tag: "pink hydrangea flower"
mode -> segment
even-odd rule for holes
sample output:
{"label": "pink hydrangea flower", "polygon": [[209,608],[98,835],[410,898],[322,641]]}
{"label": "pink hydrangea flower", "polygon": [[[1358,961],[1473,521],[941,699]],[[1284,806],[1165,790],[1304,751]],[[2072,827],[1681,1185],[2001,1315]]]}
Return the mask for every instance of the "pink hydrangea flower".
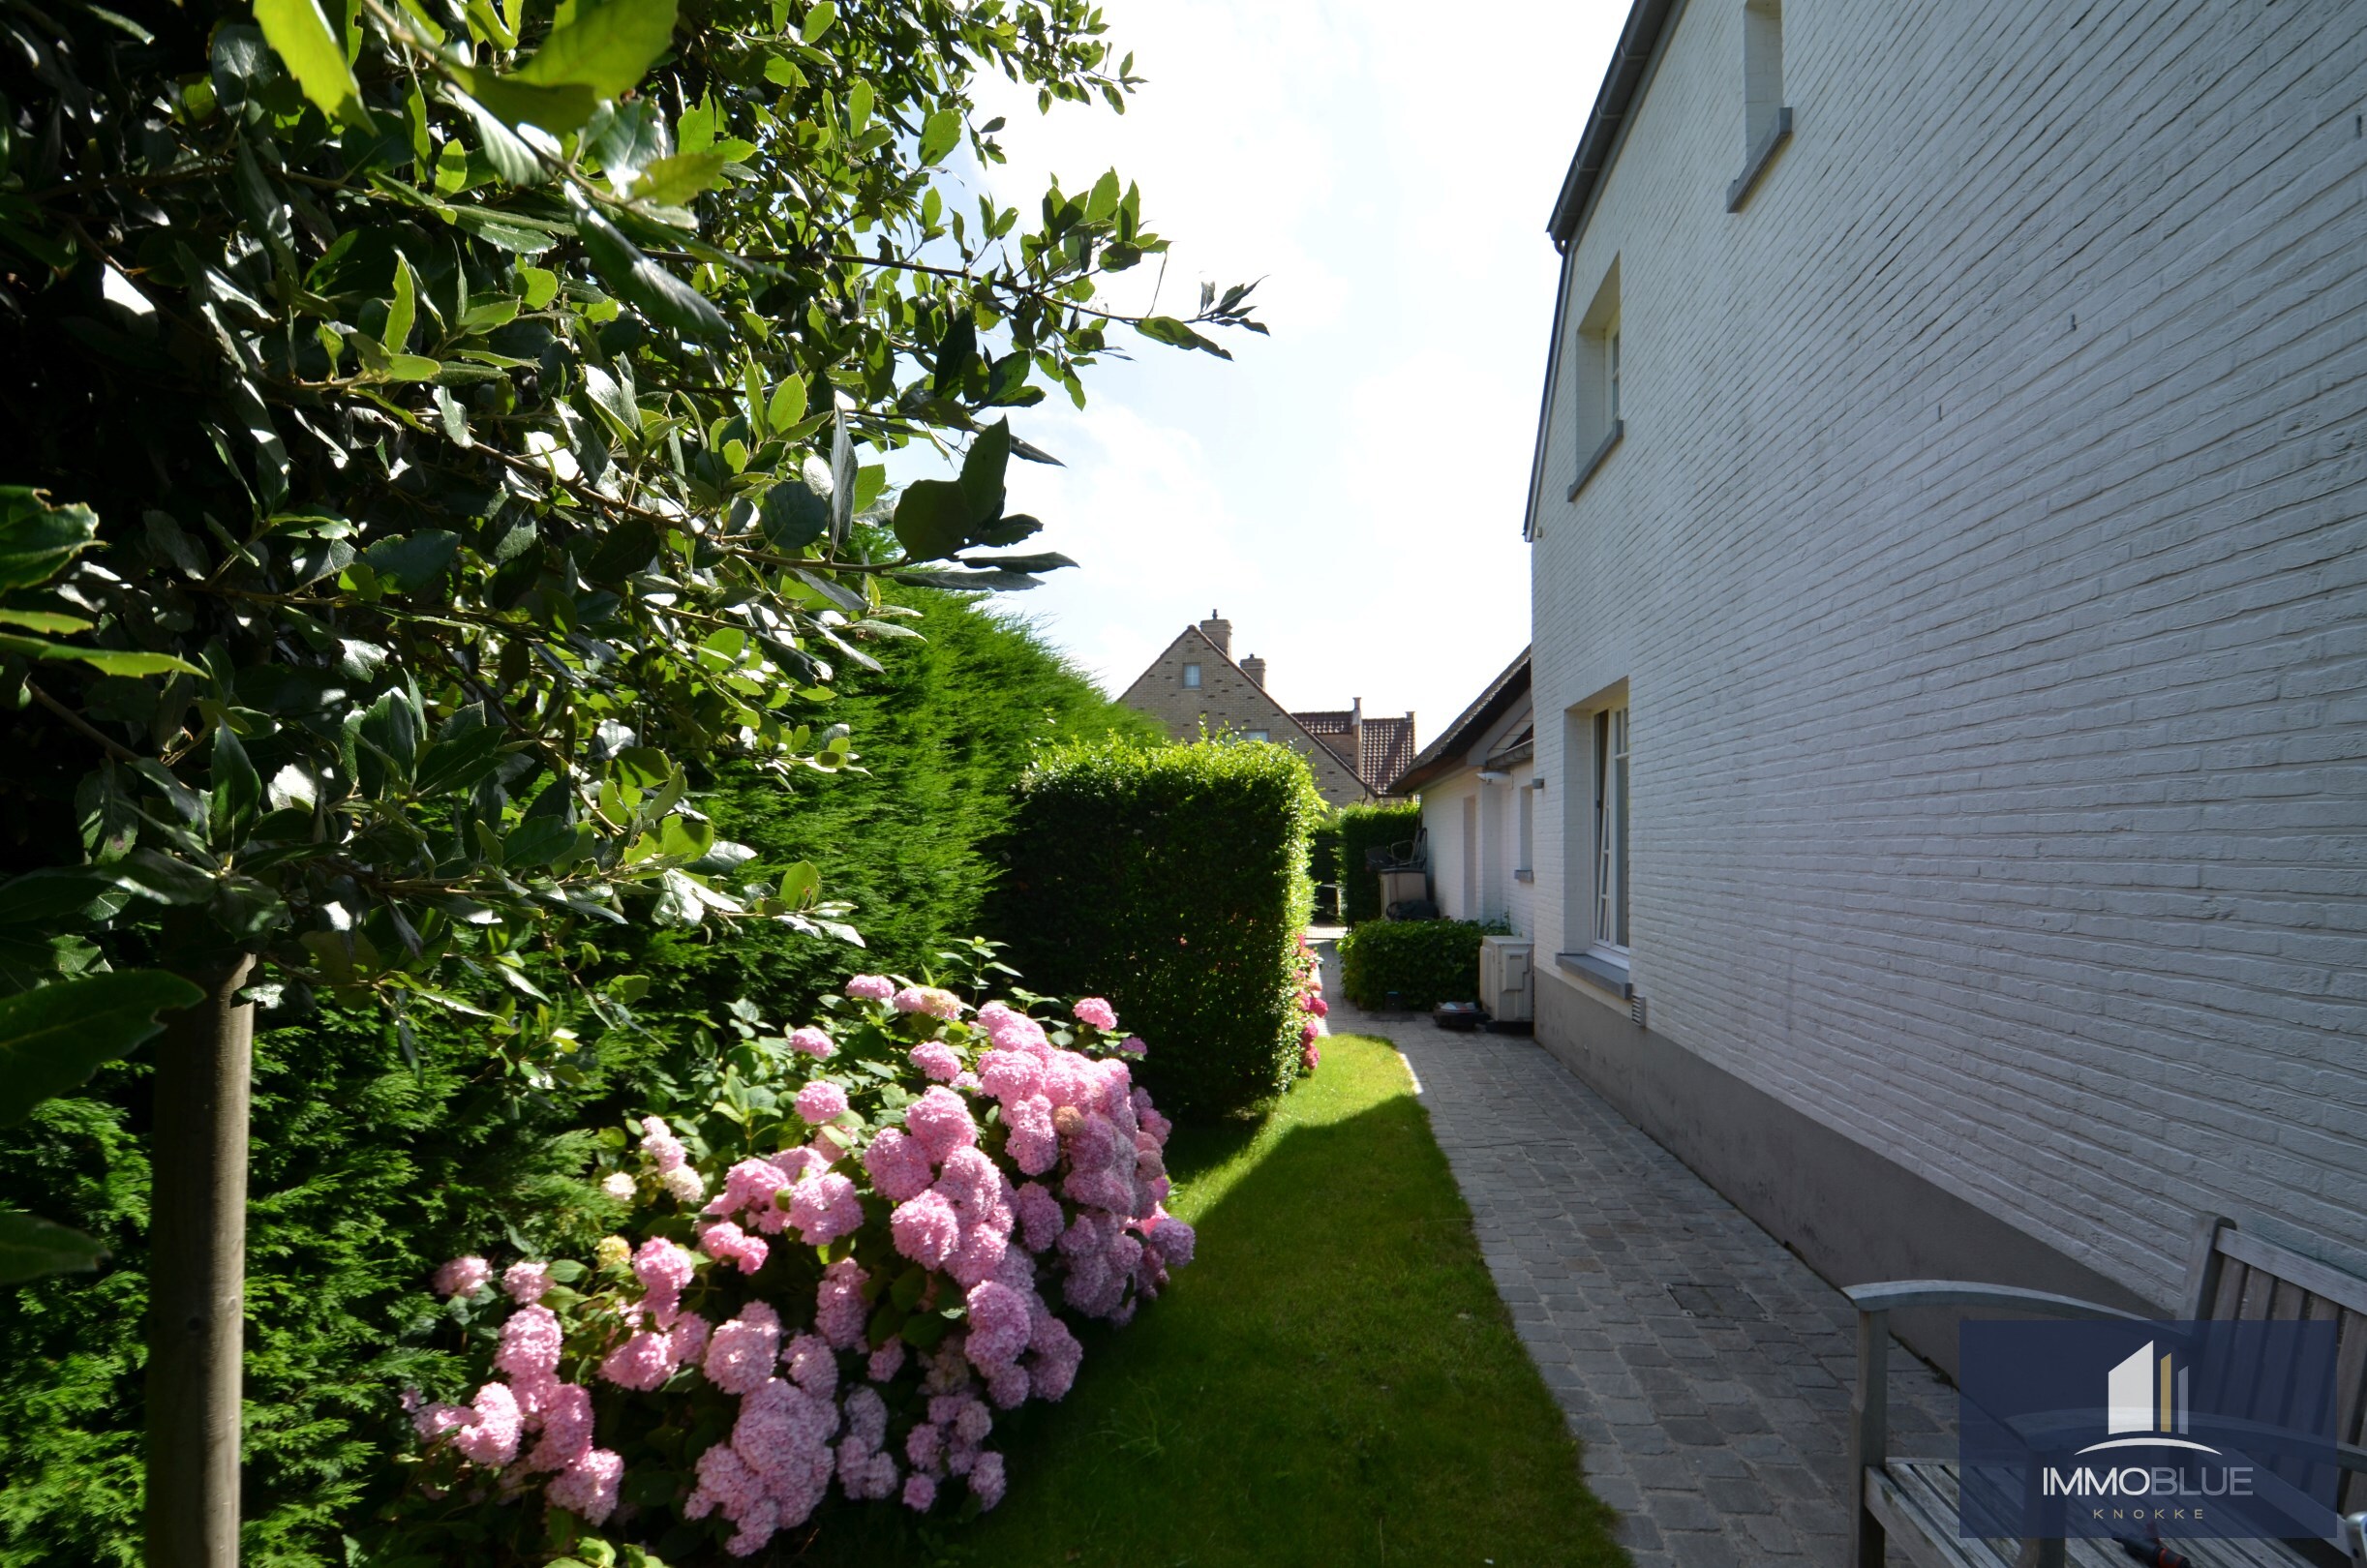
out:
{"label": "pink hydrangea flower", "polygon": [[847,1109],[848,1101],[844,1088],[825,1080],[815,1080],[805,1085],[796,1097],[795,1107],[799,1116],[807,1123],[817,1125],[833,1121]]}
{"label": "pink hydrangea flower", "polygon": [[977,1143],[978,1130],[965,1101],[951,1089],[936,1085],[926,1091],[905,1110],[905,1124],[911,1134],[919,1140],[932,1161],[941,1163],[954,1150]]}
{"label": "pink hydrangea flower", "polygon": [[1182,1267],[1192,1263],[1196,1246],[1196,1231],[1190,1224],[1170,1216],[1160,1215],[1149,1228],[1149,1239],[1158,1250],[1167,1265],[1170,1267]]}
{"label": "pink hydrangea flower", "polygon": [[652,1114],[643,1118],[641,1125],[643,1130],[642,1152],[661,1174],[681,1166],[686,1158],[684,1146],[673,1133],[663,1118]]}
{"label": "pink hydrangea flower", "polygon": [[1105,999],[1098,997],[1087,997],[1077,1002],[1072,1011],[1076,1018],[1098,1030],[1110,1031],[1116,1029],[1117,1021],[1113,1007]]}
{"label": "pink hydrangea flower", "polygon": [[844,988],[846,996],[861,1000],[885,1001],[896,995],[896,987],[894,981],[883,976],[859,975],[848,980]]}
{"label": "pink hydrangea flower", "polygon": [[902,1368],[906,1355],[905,1343],[899,1339],[895,1339],[871,1353],[866,1364],[865,1375],[874,1383],[884,1383],[893,1379]]}
{"label": "pink hydrangea flower", "polygon": [[930,1476],[915,1473],[906,1480],[902,1497],[905,1506],[917,1512],[926,1512],[933,1506],[936,1494],[936,1483]]}
{"label": "pink hydrangea flower", "polygon": [[578,1384],[559,1384],[546,1399],[540,1411],[541,1436],[526,1462],[530,1470],[552,1471],[566,1469],[592,1448],[594,1418],[590,1390]]}
{"label": "pink hydrangea flower", "polygon": [[960,1222],[951,1204],[932,1189],[898,1206],[891,1216],[891,1230],[896,1250],[902,1255],[927,1268],[936,1269],[947,1260],[960,1241]]}
{"label": "pink hydrangea flower", "polygon": [[1044,1065],[1036,1056],[1021,1050],[997,1048],[987,1052],[981,1058],[979,1071],[982,1088],[1008,1108],[1017,1101],[1041,1093],[1044,1080]]}
{"label": "pink hydrangea flower", "polygon": [[1141,1037],[1130,1035],[1118,1044],[1118,1050],[1130,1056],[1140,1057],[1146,1054],[1147,1046]]}
{"label": "pink hydrangea flower", "polygon": [[1044,1095],[1037,1094],[1004,1104],[1004,1118],[1007,1129],[1006,1153],[1023,1175],[1042,1175],[1051,1170],[1059,1159],[1059,1146],[1053,1124],[1051,1103]]}
{"label": "pink hydrangea flower", "polygon": [[919,1139],[892,1127],[880,1132],[865,1151],[864,1165],[880,1192],[894,1202],[903,1202],[926,1191],[934,1178],[931,1157]]}
{"label": "pink hydrangea flower", "polygon": [[769,1382],[779,1349],[780,1321],[774,1309],[762,1301],[744,1304],[738,1316],[714,1329],[701,1366],[709,1379],[725,1392],[746,1396]]}
{"label": "pink hydrangea flower", "polygon": [[911,1061],[930,1080],[941,1083],[952,1083],[962,1070],[960,1057],[951,1046],[941,1041],[929,1040],[914,1046],[908,1054]]}
{"label": "pink hydrangea flower", "polygon": [[1072,1386],[1082,1358],[1082,1345],[1060,1319],[1048,1312],[1035,1319],[1026,1365],[1030,1373],[1032,1393],[1037,1397],[1055,1403],[1063,1399]]}
{"label": "pink hydrangea flower", "polygon": [[854,1349],[862,1343],[868,1309],[862,1294],[867,1275],[852,1258],[838,1260],[826,1269],[817,1289],[816,1330],[829,1344],[837,1349]]}
{"label": "pink hydrangea flower", "polygon": [[532,1304],[513,1312],[501,1326],[499,1345],[493,1363],[497,1370],[520,1378],[547,1375],[557,1371],[562,1345],[562,1330],[557,1316],[547,1308]]}
{"label": "pink hydrangea flower", "polygon": [[1067,1221],[1057,1198],[1040,1183],[1028,1182],[1016,1190],[1013,1207],[1024,1246],[1030,1252],[1042,1252],[1057,1242]]}
{"label": "pink hydrangea flower", "polygon": [[686,1164],[681,1164],[661,1172],[660,1183],[664,1190],[680,1203],[686,1205],[698,1203],[705,1194],[705,1180],[695,1168]]}
{"label": "pink hydrangea flower", "polygon": [[542,1292],[552,1288],[552,1266],[547,1263],[513,1263],[501,1271],[501,1287],[518,1306],[533,1306],[542,1299]]}
{"label": "pink hydrangea flower", "polygon": [[1320,1046],[1311,1041],[1305,1045],[1302,1054],[1302,1067],[1304,1070],[1311,1072],[1319,1069],[1321,1058]]}
{"label": "pink hydrangea flower", "polygon": [[1006,1410],[1015,1408],[1025,1402],[1030,1392],[1030,1378],[1025,1369],[1016,1362],[998,1367],[986,1375],[988,1398],[996,1408]]}
{"label": "pink hydrangea flower", "polygon": [[947,1020],[958,1017],[963,1006],[953,992],[937,987],[907,987],[895,993],[892,1004],[896,1010],[907,1013],[917,1013]]}
{"label": "pink hydrangea flower", "polygon": [[567,1510],[594,1527],[604,1524],[616,1507],[623,1462],[622,1457],[612,1450],[589,1449],[573,1461],[550,1485],[545,1493],[551,1505]]}
{"label": "pink hydrangea flower", "polygon": [[600,1376],[619,1386],[644,1392],[652,1391],[664,1383],[679,1364],[673,1340],[669,1334],[646,1329],[634,1332],[627,1340],[609,1351],[600,1364]]}
{"label": "pink hydrangea flower", "polygon": [[1320,995],[1308,997],[1306,1005],[1307,1010],[1319,1017],[1327,1017],[1329,1010],[1327,1001]]}
{"label": "pink hydrangea flower", "polygon": [[1003,1457],[995,1452],[981,1452],[973,1462],[967,1479],[970,1490],[976,1495],[983,1510],[992,1510],[1005,1495],[1007,1482]]}
{"label": "pink hydrangea flower", "polygon": [[474,1254],[468,1254],[451,1259],[439,1267],[434,1276],[433,1284],[436,1293],[448,1299],[458,1296],[471,1295],[483,1287],[491,1278],[491,1266],[485,1258]]}
{"label": "pink hydrangea flower", "polygon": [[1049,1041],[1038,1021],[996,1000],[982,1007],[977,1015],[978,1025],[986,1031],[992,1045],[1001,1050],[1036,1052],[1049,1050]]}
{"label": "pink hydrangea flower", "polygon": [[708,1320],[698,1312],[683,1312],[679,1313],[669,1332],[672,1354],[677,1365],[698,1365],[711,1337],[712,1327]]}
{"label": "pink hydrangea flower", "polygon": [[835,1396],[838,1378],[837,1363],[834,1349],[818,1335],[809,1333],[797,1336],[780,1355],[793,1382],[816,1399],[829,1400]]}
{"label": "pink hydrangea flower", "polygon": [[1025,1298],[1008,1286],[989,1280],[970,1289],[966,1297],[968,1331],[964,1347],[969,1361],[983,1372],[989,1372],[1015,1362],[1028,1347],[1031,1331],[1030,1312]]}
{"label": "pink hydrangea flower", "polygon": [[788,1042],[793,1051],[821,1059],[827,1059],[835,1053],[835,1044],[828,1034],[816,1026],[808,1025],[794,1029],[788,1037]]}
{"label": "pink hydrangea flower", "polygon": [[833,1172],[807,1178],[794,1189],[788,1221],[798,1228],[800,1239],[808,1245],[822,1246],[857,1232],[862,1226],[864,1218],[859,1191],[848,1177]]}
{"label": "pink hydrangea flower", "polygon": [[512,1390],[505,1384],[495,1380],[480,1387],[471,1404],[471,1420],[454,1430],[453,1443],[470,1462],[496,1468],[508,1464],[516,1456],[522,1430],[522,1415]]}
{"label": "pink hydrangea flower", "polygon": [[[792,1181],[794,1174],[785,1170],[775,1160],[747,1159],[738,1161],[727,1171],[722,1191],[705,1206],[704,1213],[715,1216],[731,1216],[752,1210],[758,1227],[778,1231],[778,1211],[774,1195]],[[763,1223],[767,1216],[775,1217],[776,1222],[768,1227]]]}
{"label": "pink hydrangea flower", "polygon": [[763,1267],[769,1253],[768,1244],[760,1238],[747,1235],[737,1222],[723,1221],[702,1227],[698,1237],[699,1251],[717,1261],[733,1263],[744,1274],[752,1274]]}

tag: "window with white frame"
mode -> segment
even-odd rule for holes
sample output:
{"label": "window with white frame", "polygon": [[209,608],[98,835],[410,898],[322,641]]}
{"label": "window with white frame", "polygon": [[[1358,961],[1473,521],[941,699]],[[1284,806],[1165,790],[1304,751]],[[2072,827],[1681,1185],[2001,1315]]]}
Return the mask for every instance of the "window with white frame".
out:
{"label": "window with white frame", "polygon": [[1270,742],[1270,732],[1265,729],[1249,729],[1244,732],[1244,739],[1253,742]]}
{"label": "window with white frame", "polygon": [[1629,709],[1624,705],[1598,711],[1593,718],[1593,942],[1594,949],[1624,958],[1629,950]]}
{"label": "window with white frame", "polygon": [[1578,468],[1568,494],[1573,499],[1624,433],[1624,377],[1620,264],[1614,257],[1578,323],[1570,369]]}
{"label": "window with white frame", "polygon": [[1197,663],[1185,663],[1182,668],[1182,683],[1185,689],[1199,689],[1201,684],[1201,666]]}

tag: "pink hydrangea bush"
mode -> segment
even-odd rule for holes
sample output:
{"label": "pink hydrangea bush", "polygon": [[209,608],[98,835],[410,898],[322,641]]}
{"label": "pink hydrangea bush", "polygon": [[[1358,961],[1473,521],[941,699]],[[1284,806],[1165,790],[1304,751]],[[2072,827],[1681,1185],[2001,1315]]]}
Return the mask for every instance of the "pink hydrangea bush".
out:
{"label": "pink hydrangea bush", "polygon": [[643,1116],[602,1190],[630,1205],[627,1221],[585,1261],[521,1258],[499,1272],[485,1257],[456,1258],[436,1273],[457,1317],[507,1308],[481,1381],[466,1403],[410,1402],[422,1451],[416,1495],[448,1512],[456,1500],[537,1527],[545,1512],[649,1540],[690,1521],[734,1555],[750,1555],[832,1503],[943,1509],[965,1497],[991,1509],[1010,1481],[992,1439],[998,1419],[1031,1400],[1059,1402],[1074,1384],[1083,1353],[1074,1321],[1128,1322],[1194,1254],[1193,1227],[1168,1214],[1164,1150],[1170,1131],[1129,1065],[1144,1051],[1105,999],[1086,998],[1048,1022],[1005,1000],[971,1008],[951,990],[858,975],[821,1021],[736,1051],[729,1091],[745,1115]]}
{"label": "pink hydrangea bush", "polygon": [[1320,953],[1303,935],[1298,938],[1298,951],[1295,963],[1297,978],[1296,1010],[1300,1019],[1301,1071],[1312,1072],[1320,1066],[1321,1053],[1320,1041],[1327,1035],[1326,1019],[1329,1008],[1322,994]]}

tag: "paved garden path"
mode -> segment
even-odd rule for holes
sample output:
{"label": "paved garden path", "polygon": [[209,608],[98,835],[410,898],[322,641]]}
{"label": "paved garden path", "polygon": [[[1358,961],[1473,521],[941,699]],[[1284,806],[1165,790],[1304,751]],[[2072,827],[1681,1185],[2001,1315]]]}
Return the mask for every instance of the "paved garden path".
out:
{"label": "paved garden path", "polygon": [[[1367,1015],[1342,1000],[1325,945],[1332,1029],[1391,1039],[1414,1070],[1434,1129],[1472,1212],[1482,1251],[1526,1345],[1583,1443],[1590,1487],[1623,1518],[1619,1535],[1640,1568],[1734,1568],[1771,1557],[1791,1568],[1846,1568],[1848,1523],[1845,1495],[1848,1403],[1855,1373],[1855,1315],[1839,1293],[1527,1038],[1441,1032],[1423,1017]],[[1923,1362],[1893,1346],[1892,1427],[1897,1449],[1943,1452],[1954,1428],[1954,1397]]]}

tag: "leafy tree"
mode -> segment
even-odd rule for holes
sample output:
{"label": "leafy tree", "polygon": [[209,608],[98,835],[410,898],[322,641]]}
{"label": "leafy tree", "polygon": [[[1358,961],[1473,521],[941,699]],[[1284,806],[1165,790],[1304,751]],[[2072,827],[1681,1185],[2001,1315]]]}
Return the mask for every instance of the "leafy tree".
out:
{"label": "leafy tree", "polygon": [[[1064,557],[1016,553],[1039,526],[1004,508],[1009,458],[1043,459],[1006,421],[1056,385],[1076,400],[1111,329],[1222,353],[1199,328],[1249,322],[1246,288],[1203,289],[1195,316],[1125,317],[1095,304],[1101,280],[1165,249],[1115,174],[1019,210],[949,201],[948,158],[1000,158],[970,89],[994,70],[1052,100],[1123,99],[1136,80],[1080,0],[196,0],[128,15],[86,0],[0,0],[0,349],[15,373],[0,392],[12,441],[0,499],[1,683],[19,715],[1,779],[21,880],[0,886],[7,983],[21,990],[137,961],[178,972],[207,998],[168,1022],[158,1055],[148,1506],[152,1562],[233,1561],[246,1099],[253,995],[382,1001],[401,1035],[421,1006],[479,1014],[491,1047],[529,1087],[573,1074],[566,997],[531,979],[520,954],[539,948],[564,977],[579,927],[759,919],[851,936],[810,864],[757,871],[689,802],[683,759],[743,755],[778,769],[839,768],[851,740],[810,712],[840,668],[907,630],[879,599],[878,581],[1020,588]],[[958,478],[917,481],[880,510],[885,468],[858,458],[919,439],[961,452]],[[896,543],[871,551],[854,526],[869,512]]]}

